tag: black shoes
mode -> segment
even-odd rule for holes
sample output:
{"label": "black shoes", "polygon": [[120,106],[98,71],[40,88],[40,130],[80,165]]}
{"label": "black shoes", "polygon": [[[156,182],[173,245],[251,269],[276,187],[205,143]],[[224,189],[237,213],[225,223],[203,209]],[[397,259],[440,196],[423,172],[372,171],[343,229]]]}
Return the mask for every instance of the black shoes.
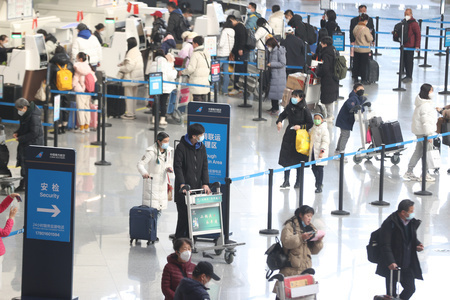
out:
{"label": "black shoes", "polygon": [[298,181],[297,180],[294,186],[295,190],[296,189],[300,188],[300,182]]}
{"label": "black shoes", "polygon": [[282,189],[288,189],[290,186],[290,184],[288,180],[285,180],[281,186],[279,187]]}
{"label": "black shoes", "polygon": [[316,185],[316,188],[315,193],[322,193],[322,190],[323,184],[319,186]]}

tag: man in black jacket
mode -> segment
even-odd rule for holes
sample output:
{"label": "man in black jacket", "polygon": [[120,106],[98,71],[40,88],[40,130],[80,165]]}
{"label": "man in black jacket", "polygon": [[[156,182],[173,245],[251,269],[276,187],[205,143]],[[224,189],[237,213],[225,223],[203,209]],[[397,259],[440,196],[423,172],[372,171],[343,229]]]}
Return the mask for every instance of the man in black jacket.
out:
{"label": "man in black jacket", "polygon": [[182,39],[181,36],[182,32],[181,25],[182,27],[183,18],[181,10],[178,8],[174,2],[168,2],[167,4],[167,8],[170,13],[169,20],[168,19],[167,33],[170,33],[174,38],[177,44],[182,43]]}
{"label": "man in black jacket", "polygon": [[[281,46],[284,46],[286,49],[286,64],[289,66],[305,66],[305,42],[296,36],[292,27],[287,27],[286,32],[286,38],[281,41]],[[302,71],[300,69],[296,69],[286,68],[287,75]]]}
{"label": "man in black jacket", "polygon": [[[17,162],[16,166],[21,168],[20,172],[22,177],[25,178],[25,148],[31,145],[44,145],[43,128],[41,121],[41,111],[33,102],[29,103],[25,98],[20,98],[15,101],[15,106],[18,111],[20,123],[19,129],[12,136],[18,141],[17,156]],[[24,179],[21,179],[19,187],[15,190],[19,191],[23,191],[25,187]]]}
{"label": "man in black jacket", "polygon": [[289,27],[290,25],[295,31],[295,35],[304,41],[307,40],[307,32],[301,16],[296,14],[294,15],[293,11],[289,9],[285,11],[285,17]]}
{"label": "man in black jacket", "polygon": [[212,279],[219,282],[220,277],[214,273],[214,270],[212,264],[206,261],[200,261],[195,267],[191,278],[186,277],[181,280],[175,292],[174,300],[210,300],[210,295],[208,294],[206,284]]}
{"label": "man in black jacket", "polygon": [[185,194],[180,191],[185,185],[189,185],[191,189],[204,189],[207,194],[212,193],[209,187],[208,160],[205,145],[203,144],[205,129],[201,124],[196,123],[189,125],[187,134],[181,137],[180,142],[177,146],[174,154],[175,190],[175,201],[177,206],[178,216],[175,238],[189,237],[187,206],[185,202]]}
{"label": "man in black jacket", "polygon": [[[367,14],[367,6],[365,5],[361,5],[358,7],[359,15],[351,19],[350,26],[350,41],[351,45],[355,45],[355,38],[353,32],[353,31],[356,26],[360,21],[360,16],[363,14]],[[370,30],[373,37],[374,43],[375,39],[375,33],[373,19],[369,17],[367,25],[366,25],[369,29]],[[353,66],[353,55],[351,55],[350,60],[350,67],[352,70]],[[354,48],[350,49],[353,50],[353,49]]]}
{"label": "man in black jacket", "polygon": [[[406,198],[399,203],[397,211],[391,214],[382,224],[379,235],[380,237],[381,256],[380,261],[377,267],[376,274],[386,278],[386,289],[388,295],[390,288],[390,281],[391,271],[394,271],[393,282],[393,286],[396,286],[398,276],[395,271],[401,268],[400,280],[403,290],[399,297],[404,300],[409,300],[415,291],[415,278],[423,280],[420,264],[418,259],[417,252],[423,251],[424,247],[422,243],[417,239],[417,230],[421,221],[414,218],[414,202]],[[396,290],[392,291],[394,297],[397,297]]]}
{"label": "man in black jacket", "polygon": [[[227,18],[227,22],[231,22],[233,26],[234,32],[235,30],[234,45],[232,51],[235,61],[249,61],[249,50],[245,47],[247,35],[245,25],[239,22],[234,15],[229,15]],[[239,88],[237,84],[239,81],[239,76],[234,75],[234,89],[228,94],[231,96],[236,96],[239,92]],[[242,64],[235,64],[235,73],[246,73],[247,71],[246,66]]]}

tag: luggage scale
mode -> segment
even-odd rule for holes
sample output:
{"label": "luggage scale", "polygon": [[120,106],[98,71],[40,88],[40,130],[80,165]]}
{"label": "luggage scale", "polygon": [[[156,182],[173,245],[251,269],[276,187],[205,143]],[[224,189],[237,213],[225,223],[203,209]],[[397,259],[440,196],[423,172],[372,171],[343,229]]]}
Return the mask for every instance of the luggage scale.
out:
{"label": "luggage scale", "polygon": [[[219,186],[216,193],[206,194],[203,189],[198,189],[190,190],[190,185],[186,185],[182,188],[182,192],[186,191],[186,197],[185,197],[188,214],[189,232],[189,237],[194,243],[194,247],[193,252],[203,251],[203,257],[211,257],[206,254],[205,251],[210,250],[214,250],[216,255],[221,255],[224,249],[225,250],[224,257],[226,263],[230,264],[233,262],[236,251],[235,247],[245,245],[245,243],[224,243],[222,213],[222,209],[221,205],[222,201],[222,194]],[[196,238],[204,235],[218,235],[218,238],[214,239],[214,246],[210,247],[196,247]]]}
{"label": "luggage scale", "polygon": [[[357,112],[354,111],[358,118],[360,125],[360,129],[361,141],[362,147],[357,150],[359,151],[367,150],[378,147],[378,146],[374,144],[374,138],[370,144],[367,143],[367,130],[369,122],[367,115],[367,111],[371,112],[370,106],[370,102],[366,102],[361,106],[369,108],[362,113],[362,109],[358,109]],[[405,148],[390,150],[392,148],[387,148],[389,149],[385,149],[385,157],[390,158],[392,164],[397,165],[400,161],[400,157],[402,151],[407,150]],[[380,152],[374,151],[376,152],[358,154],[354,155],[353,158],[354,163],[359,164],[364,160],[362,159],[371,160],[374,156],[376,160],[380,160],[379,156]]]}

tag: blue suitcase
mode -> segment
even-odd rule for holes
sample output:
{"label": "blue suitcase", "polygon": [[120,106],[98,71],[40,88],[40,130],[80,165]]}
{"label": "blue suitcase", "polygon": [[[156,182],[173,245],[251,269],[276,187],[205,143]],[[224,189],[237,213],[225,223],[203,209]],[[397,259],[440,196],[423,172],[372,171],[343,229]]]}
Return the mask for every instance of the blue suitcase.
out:
{"label": "blue suitcase", "polygon": [[153,208],[143,205],[139,206],[136,206],[130,209],[129,218],[129,223],[130,245],[131,245],[134,239],[138,243],[138,240],[147,240],[147,245],[152,244],[157,240],[157,221],[158,213],[157,209]]}
{"label": "blue suitcase", "polygon": [[[77,128],[77,116],[76,111],[69,111],[69,117],[67,127],[68,130],[72,130]],[[70,101],[70,108],[75,108],[76,110],[76,102],[74,101]]]}

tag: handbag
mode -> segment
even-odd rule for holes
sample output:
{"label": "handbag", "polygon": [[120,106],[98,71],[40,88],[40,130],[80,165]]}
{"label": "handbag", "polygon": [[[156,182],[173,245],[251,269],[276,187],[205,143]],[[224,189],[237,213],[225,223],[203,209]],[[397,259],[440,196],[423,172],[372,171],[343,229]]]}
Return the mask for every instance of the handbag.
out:
{"label": "handbag", "polygon": [[168,197],[168,201],[172,201],[173,199],[173,188],[171,184],[170,183],[170,179],[168,174],[167,173],[168,182],[167,187]]}
{"label": "handbag", "polygon": [[302,126],[303,128],[297,130],[296,133],[296,151],[301,154],[309,156],[310,142],[310,137],[308,131],[306,130],[306,126]]}
{"label": "handbag", "polygon": [[427,152],[427,168],[430,169],[439,169],[441,166],[441,159],[439,150],[433,147],[433,149],[428,151]]}
{"label": "handbag", "polygon": [[278,237],[275,237],[276,242],[269,247],[266,251],[265,253],[267,256],[266,262],[269,268],[269,269],[266,274],[266,278],[269,278],[272,274],[274,270],[278,270],[283,268],[284,267],[289,265],[289,258],[287,254],[285,253]]}
{"label": "handbag", "polygon": [[46,80],[43,80],[41,83],[40,87],[37,91],[35,95],[35,99],[42,101],[46,101]]}

